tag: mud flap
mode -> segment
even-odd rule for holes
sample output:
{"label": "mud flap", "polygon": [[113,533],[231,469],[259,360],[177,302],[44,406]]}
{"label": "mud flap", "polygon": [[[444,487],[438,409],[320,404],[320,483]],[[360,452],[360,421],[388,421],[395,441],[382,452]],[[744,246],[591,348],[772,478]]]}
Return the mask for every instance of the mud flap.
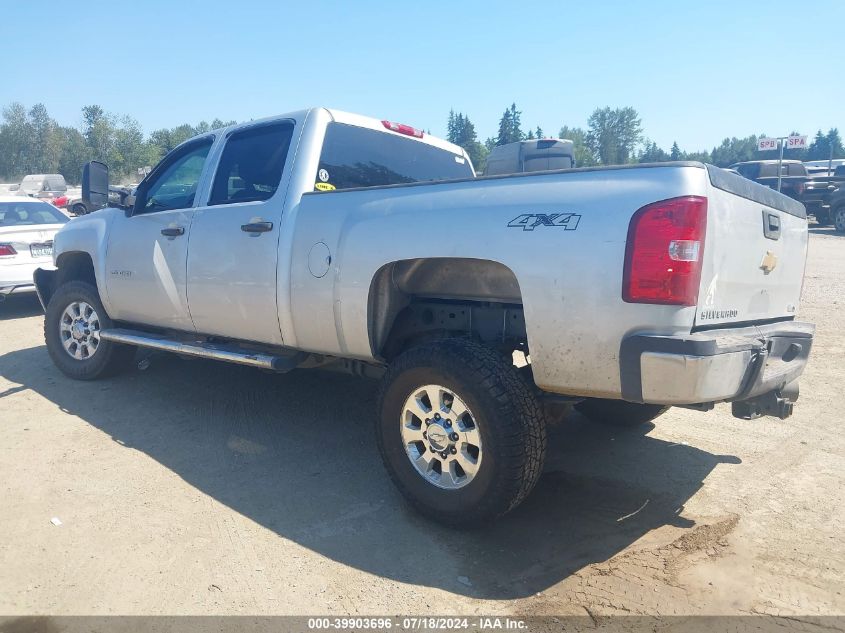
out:
{"label": "mud flap", "polygon": [[33,280],[35,285],[38,298],[43,310],[46,312],[47,306],[55,289],[54,283],[57,272],[56,270],[47,270],[39,268],[34,271]]}

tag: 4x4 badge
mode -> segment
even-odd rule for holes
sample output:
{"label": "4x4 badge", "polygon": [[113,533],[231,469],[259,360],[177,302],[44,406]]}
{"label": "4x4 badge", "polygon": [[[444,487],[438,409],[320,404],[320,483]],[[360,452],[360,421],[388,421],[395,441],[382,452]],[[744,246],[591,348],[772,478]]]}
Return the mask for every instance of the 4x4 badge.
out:
{"label": "4x4 badge", "polygon": [[571,213],[553,213],[551,214],[523,214],[512,220],[508,223],[507,227],[521,228],[525,231],[532,231],[539,226],[562,227],[566,230],[576,230],[582,215]]}

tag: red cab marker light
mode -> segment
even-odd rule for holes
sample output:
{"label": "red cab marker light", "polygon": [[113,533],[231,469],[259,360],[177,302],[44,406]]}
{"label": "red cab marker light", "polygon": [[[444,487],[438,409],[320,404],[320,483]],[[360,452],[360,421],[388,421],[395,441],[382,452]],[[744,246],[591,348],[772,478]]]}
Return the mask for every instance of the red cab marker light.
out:
{"label": "red cab marker light", "polygon": [[391,131],[417,138],[423,138],[423,131],[404,124],[393,122],[386,120],[381,120],[384,127]]}

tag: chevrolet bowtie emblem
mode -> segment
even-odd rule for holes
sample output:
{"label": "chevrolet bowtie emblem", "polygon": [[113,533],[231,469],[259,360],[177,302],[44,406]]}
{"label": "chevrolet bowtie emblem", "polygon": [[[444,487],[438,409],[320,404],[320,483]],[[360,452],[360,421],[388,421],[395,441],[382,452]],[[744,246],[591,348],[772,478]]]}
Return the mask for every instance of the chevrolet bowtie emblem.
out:
{"label": "chevrolet bowtie emblem", "polygon": [[770,251],[767,251],[761,262],[760,268],[767,274],[771,273],[775,268],[777,264],[778,259],[776,255]]}

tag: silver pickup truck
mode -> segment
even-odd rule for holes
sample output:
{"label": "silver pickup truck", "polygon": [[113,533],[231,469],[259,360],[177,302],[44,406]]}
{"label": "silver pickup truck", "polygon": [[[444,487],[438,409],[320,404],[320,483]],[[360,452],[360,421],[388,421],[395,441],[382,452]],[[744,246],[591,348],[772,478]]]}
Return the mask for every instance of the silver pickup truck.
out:
{"label": "silver pickup truck", "polygon": [[[406,498],[423,513],[447,524],[480,524],[511,510],[525,498],[541,474],[546,446],[545,420],[573,407],[592,420],[621,425],[644,424],[674,405],[706,410],[727,400],[738,417],[789,416],[813,340],[814,326],[796,321],[808,241],[805,208],[794,200],[724,170],[694,162],[477,177],[464,150],[405,125],[317,108],[210,132],[185,142],[164,158],[122,208],[107,208],[69,222],[54,238],[54,270],[38,270],[34,278],[45,312],[46,347],[58,368],[73,379],[101,378],[131,364],[137,346],[239,363],[276,371],[323,367],[380,377],[379,401],[360,413],[362,423],[372,424],[387,471]],[[109,189],[107,167],[91,162],[84,173],[84,197],[101,207]]]}

